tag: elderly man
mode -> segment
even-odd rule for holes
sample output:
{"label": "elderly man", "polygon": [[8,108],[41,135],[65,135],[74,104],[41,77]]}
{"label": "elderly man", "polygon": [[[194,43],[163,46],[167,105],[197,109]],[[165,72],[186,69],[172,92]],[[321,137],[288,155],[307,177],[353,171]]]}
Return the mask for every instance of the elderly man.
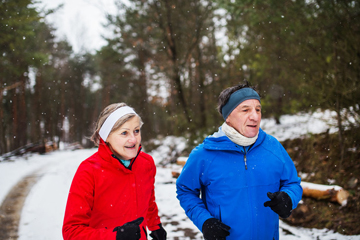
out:
{"label": "elderly man", "polygon": [[279,217],[286,218],[290,216],[292,210],[296,207],[302,196],[302,190],[299,178],[293,162],[281,144],[273,137],[267,134],[260,128],[261,114],[261,103],[259,94],[250,85],[246,83],[225,89],[219,96],[218,110],[225,120],[219,131],[208,137],[192,151],[177,181],[177,197],[188,216],[203,234],[206,240],[235,239],[255,239],[266,240],[279,239]]}

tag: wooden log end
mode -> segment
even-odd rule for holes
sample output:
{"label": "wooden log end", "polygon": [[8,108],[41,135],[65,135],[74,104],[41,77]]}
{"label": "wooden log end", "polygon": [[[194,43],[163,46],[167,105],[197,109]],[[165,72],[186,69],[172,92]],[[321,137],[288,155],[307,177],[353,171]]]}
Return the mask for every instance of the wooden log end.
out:
{"label": "wooden log end", "polygon": [[188,158],[189,157],[178,157],[176,163],[179,165],[184,166]]}
{"label": "wooden log end", "polygon": [[174,171],[172,171],[172,177],[174,178],[178,178],[180,176],[180,172]]}
{"label": "wooden log end", "polygon": [[337,191],[336,197],[336,201],[342,206],[346,206],[347,202],[347,200],[350,194],[349,193],[349,192],[343,189],[339,189],[341,190]]}

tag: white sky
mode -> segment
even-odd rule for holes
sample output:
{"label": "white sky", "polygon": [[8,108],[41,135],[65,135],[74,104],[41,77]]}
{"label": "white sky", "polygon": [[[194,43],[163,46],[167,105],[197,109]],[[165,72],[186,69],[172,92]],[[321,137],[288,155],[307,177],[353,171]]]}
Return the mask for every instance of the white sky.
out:
{"label": "white sky", "polygon": [[[40,2],[36,5],[41,9],[53,9],[63,3],[63,7],[52,14],[46,17],[46,21],[54,26],[57,30],[54,34],[61,39],[67,39],[72,46],[75,53],[79,53],[83,50],[89,50],[91,51],[100,49],[104,45],[106,44],[105,40],[100,35],[110,36],[112,30],[107,30],[101,25],[106,23],[105,13],[115,14],[117,10],[114,1],[120,1],[126,4],[130,4],[128,0],[37,0]],[[228,41],[223,28],[217,33],[216,37],[218,41],[218,44],[224,47],[226,42]],[[218,28],[220,28],[226,24],[225,18],[221,19],[214,19]],[[217,12],[220,16],[226,13],[222,10],[218,10]]]}
{"label": "white sky", "polygon": [[102,24],[106,23],[105,13],[115,13],[115,7],[114,0],[39,0],[38,8],[52,9],[63,3],[63,7],[54,13],[46,17],[46,21],[54,26],[57,30],[55,34],[59,39],[67,39],[72,46],[75,53],[77,53],[83,50],[89,50],[91,51],[100,49],[100,48],[107,43],[102,39],[101,35],[107,35],[112,33],[105,30]]}

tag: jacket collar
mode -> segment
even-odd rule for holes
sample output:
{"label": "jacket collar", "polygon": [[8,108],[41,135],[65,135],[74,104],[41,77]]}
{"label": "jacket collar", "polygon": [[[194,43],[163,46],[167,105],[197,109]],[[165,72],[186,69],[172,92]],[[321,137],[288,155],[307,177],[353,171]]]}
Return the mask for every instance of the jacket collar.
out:
{"label": "jacket collar", "polygon": [[[231,141],[225,134],[221,129],[221,127],[220,127],[218,132],[215,132],[213,135],[206,137],[203,143],[204,144],[204,148],[208,150],[214,150],[235,151],[239,151],[244,152],[243,146],[240,146]],[[260,127],[258,137],[256,141],[252,146],[250,149],[250,151],[259,145],[264,141],[266,134]]]}
{"label": "jacket collar", "polygon": [[101,139],[100,140],[99,146],[98,148],[98,152],[102,159],[113,164],[119,164],[125,168],[131,170],[132,167],[134,163],[141,151],[142,147],[140,144],[137,155],[132,159],[131,158],[131,162],[128,168],[125,167],[121,162],[113,153],[110,149],[108,145]]}

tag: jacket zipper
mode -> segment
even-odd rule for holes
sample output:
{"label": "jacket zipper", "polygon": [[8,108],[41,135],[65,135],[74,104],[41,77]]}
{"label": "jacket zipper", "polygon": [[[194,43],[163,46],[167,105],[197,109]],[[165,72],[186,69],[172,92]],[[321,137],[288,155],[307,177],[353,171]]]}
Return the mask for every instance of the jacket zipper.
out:
{"label": "jacket zipper", "polygon": [[[244,155],[244,159],[245,169],[247,170],[248,169],[247,166],[247,156],[246,158],[247,151],[245,146],[243,146],[245,154]],[[248,151],[249,151],[254,144],[253,144],[249,146]]]}
{"label": "jacket zipper", "polygon": [[244,156],[244,160],[245,168],[247,171],[247,160],[246,156],[247,152],[245,146],[244,148],[245,153]]}
{"label": "jacket zipper", "polygon": [[247,163],[246,152],[244,155],[244,160],[245,168],[247,171]]}
{"label": "jacket zipper", "polygon": [[221,212],[221,208],[219,204],[219,218],[221,219],[218,219],[222,222]]}

